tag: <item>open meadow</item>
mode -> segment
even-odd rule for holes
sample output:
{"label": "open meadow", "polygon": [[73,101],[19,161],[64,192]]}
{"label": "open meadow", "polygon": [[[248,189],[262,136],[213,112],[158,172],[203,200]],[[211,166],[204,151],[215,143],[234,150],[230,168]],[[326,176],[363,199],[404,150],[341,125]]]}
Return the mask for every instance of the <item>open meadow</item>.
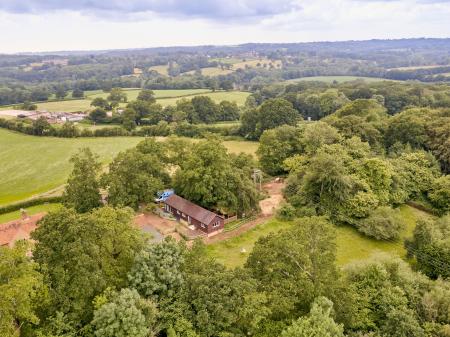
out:
{"label": "open meadow", "polygon": [[[0,129],[0,156],[2,160],[0,167],[0,206],[29,198],[56,188],[64,184],[71,170],[70,157],[81,148],[90,147],[93,152],[99,155],[102,164],[108,164],[118,152],[134,147],[143,138],[137,137],[68,138],[39,137],[31,136]],[[256,150],[259,143],[243,141],[225,141],[224,144],[230,152],[237,153],[242,152],[253,154]]]}
{"label": "open meadow", "polygon": [[[371,239],[361,234],[354,227],[346,226],[336,227],[337,238],[336,242],[337,246],[337,263],[341,266],[353,261],[368,258],[373,254],[379,252],[384,252],[405,258],[406,252],[403,246],[403,240],[412,235],[417,220],[424,217],[429,217],[429,215],[423,212],[406,205],[404,205],[399,208],[407,224],[403,231],[399,240],[394,242],[388,241],[379,241]],[[257,240],[262,237],[296,225],[292,222],[285,222],[274,219],[271,219],[241,235],[228,240],[208,245],[207,248],[209,255],[231,268],[243,265]],[[241,252],[242,248],[246,250],[246,254]]]}

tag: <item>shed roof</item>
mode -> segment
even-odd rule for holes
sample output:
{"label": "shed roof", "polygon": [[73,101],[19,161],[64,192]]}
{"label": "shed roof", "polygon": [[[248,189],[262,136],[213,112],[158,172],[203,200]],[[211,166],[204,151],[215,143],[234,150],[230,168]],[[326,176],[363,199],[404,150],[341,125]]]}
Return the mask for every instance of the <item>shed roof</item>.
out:
{"label": "shed roof", "polygon": [[193,203],[177,195],[173,194],[166,199],[164,203],[180,211],[194,219],[195,219],[205,224],[210,224],[214,219],[218,215]]}

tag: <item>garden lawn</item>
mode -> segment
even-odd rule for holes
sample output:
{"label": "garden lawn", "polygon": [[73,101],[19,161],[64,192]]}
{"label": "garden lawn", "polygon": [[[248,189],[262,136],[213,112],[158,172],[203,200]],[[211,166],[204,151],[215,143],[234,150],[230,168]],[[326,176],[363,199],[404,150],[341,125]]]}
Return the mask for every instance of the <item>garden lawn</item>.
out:
{"label": "garden lawn", "polygon": [[[337,264],[341,266],[353,261],[367,258],[377,252],[384,252],[401,257],[405,257],[406,252],[403,246],[403,239],[411,236],[417,220],[426,217],[430,217],[430,215],[406,205],[400,207],[400,210],[407,224],[407,226],[401,235],[401,239],[395,242],[386,242],[374,240],[364,236],[352,227],[336,227],[337,259]],[[275,219],[271,219],[241,235],[228,240],[213,244],[207,246],[208,254],[222,263],[231,268],[242,266],[245,262],[255,243],[260,237],[265,236],[272,232],[277,232],[294,226],[294,222],[283,222]],[[246,249],[246,253],[241,253],[242,248]]]}

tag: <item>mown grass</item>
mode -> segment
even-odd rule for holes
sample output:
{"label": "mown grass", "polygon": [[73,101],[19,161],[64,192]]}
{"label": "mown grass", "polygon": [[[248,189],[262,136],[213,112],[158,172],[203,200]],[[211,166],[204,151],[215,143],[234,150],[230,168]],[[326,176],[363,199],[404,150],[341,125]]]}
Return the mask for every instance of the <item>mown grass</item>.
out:
{"label": "mown grass", "polygon": [[[406,205],[400,207],[401,212],[407,224],[399,240],[395,242],[387,242],[374,240],[362,235],[354,227],[336,227],[337,260],[337,264],[341,266],[353,261],[367,258],[377,252],[385,252],[397,256],[404,257],[406,252],[403,246],[403,240],[407,237],[411,236],[417,220],[424,217],[428,217],[430,215]],[[209,255],[215,258],[228,267],[233,268],[244,264],[255,243],[260,237],[286,229],[295,226],[294,222],[284,222],[274,219],[272,219],[260,225],[241,235],[228,240],[210,245],[207,248]],[[245,249],[246,253],[241,253],[241,249]]]}
{"label": "mown grass", "polygon": [[91,109],[91,101],[88,99],[81,99],[77,100],[56,101],[40,103],[36,104],[39,111],[60,112],[73,112],[86,111]]}
{"label": "mown grass", "polygon": [[[137,137],[74,138],[70,139],[63,138],[43,137],[30,136],[9,131],[4,129],[0,129],[0,156],[1,160],[0,171],[0,205],[10,204],[56,188],[64,184],[72,168],[68,159],[81,148],[88,147],[99,156],[102,163],[106,164],[110,162],[116,154],[134,146],[144,138]],[[253,154],[256,150],[259,143],[243,141],[225,141],[224,144],[230,152],[235,153],[243,152]]]}
{"label": "mown grass", "polygon": [[[43,212],[48,212],[56,210],[60,208],[62,204],[54,203],[48,203],[50,204],[46,204],[34,206],[26,208],[26,210],[28,215],[32,215]],[[18,211],[16,211],[0,215],[0,224],[11,221],[15,220],[20,219],[21,215],[21,213],[19,209]]]}
{"label": "mown grass", "polygon": [[352,81],[359,80],[363,80],[367,82],[371,82],[388,81],[389,79],[380,78],[372,77],[350,76],[314,76],[312,77],[305,77],[288,80],[288,82],[309,81],[317,81],[329,83],[333,83],[335,81],[339,83],[347,82]]}

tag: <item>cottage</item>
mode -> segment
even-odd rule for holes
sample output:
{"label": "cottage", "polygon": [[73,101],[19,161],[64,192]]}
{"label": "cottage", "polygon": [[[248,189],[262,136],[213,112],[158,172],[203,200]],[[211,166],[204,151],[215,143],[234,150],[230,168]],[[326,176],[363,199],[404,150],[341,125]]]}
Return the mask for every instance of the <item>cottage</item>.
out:
{"label": "cottage", "polygon": [[189,225],[193,225],[197,229],[209,234],[222,230],[224,226],[224,219],[215,213],[205,209],[175,194],[173,194],[163,201],[165,211],[169,212],[179,220],[185,220]]}

